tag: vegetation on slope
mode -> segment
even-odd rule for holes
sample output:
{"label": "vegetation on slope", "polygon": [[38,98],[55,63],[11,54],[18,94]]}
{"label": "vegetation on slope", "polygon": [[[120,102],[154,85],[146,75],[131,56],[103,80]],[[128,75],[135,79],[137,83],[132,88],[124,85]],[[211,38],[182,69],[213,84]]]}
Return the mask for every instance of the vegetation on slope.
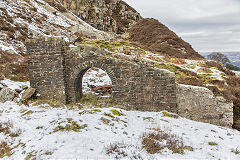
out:
{"label": "vegetation on slope", "polygon": [[127,31],[129,34],[129,40],[132,41],[139,43],[140,46],[145,49],[154,52],[158,52],[165,55],[172,57],[180,58],[195,59],[203,59],[203,57],[194,50],[191,46],[191,45],[184,41],[173,32],[170,30],[164,25],[158,21],[154,19],[142,19],[134,25]]}

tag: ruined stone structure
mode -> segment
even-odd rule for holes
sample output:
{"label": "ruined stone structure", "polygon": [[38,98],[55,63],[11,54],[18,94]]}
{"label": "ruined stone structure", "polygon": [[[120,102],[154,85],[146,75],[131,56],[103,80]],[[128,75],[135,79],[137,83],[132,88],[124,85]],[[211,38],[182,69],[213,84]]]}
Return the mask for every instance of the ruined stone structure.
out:
{"label": "ruined stone structure", "polygon": [[35,88],[41,99],[56,99],[65,103],[70,102],[74,102],[78,100],[82,97],[82,78],[85,72],[90,68],[94,67],[102,69],[107,72],[112,81],[113,88],[112,99],[114,104],[121,106],[128,110],[157,111],[166,110],[172,112],[177,113],[181,116],[197,121],[210,123],[227,127],[231,127],[233,123],[233,106],[232,102],[228,102],[222,97],[215,97],[211,91],[205,88],[182,85],[176,85],[175,80],[174,73],[168,71],[163,69],[155,68],[148,63],[141,61],[135,61],[125,57],[107,52],[100,48],[85,45],[81,45],[77,47],[70,47],[67,43],[62,40],[51,38],[46,39],[32,40],[26,44],[29,56],[29,60],[30,82],[32,87]]}
{"label": "ruined stone structure", "polygon": [[100,48],[96,48],[91,46],[87,46],[69,47],[64,41],[55,39],[48,39],[46,40],[32,41],[27,44],[28,53],[30,57],[29,59],[30,81],[32,87],[37,89],[37,93],[40,94],[40,98],[47,99],[56,99],[65,103],[68,102],[74,102],[80,99],[82,95],[82,78],[84,74],[89,68],[94,67],[105,70],[108,74],[112,81],[113,89],[112,98],[114,103],[125,107],[125,109],[132,110],[158,111],[165,110],[177,113],[176,94],[176,87],[174,74],[168,71],[155,68],[144,62],[139,61],[139,62],[132,61],[121,58],[104,51]]}

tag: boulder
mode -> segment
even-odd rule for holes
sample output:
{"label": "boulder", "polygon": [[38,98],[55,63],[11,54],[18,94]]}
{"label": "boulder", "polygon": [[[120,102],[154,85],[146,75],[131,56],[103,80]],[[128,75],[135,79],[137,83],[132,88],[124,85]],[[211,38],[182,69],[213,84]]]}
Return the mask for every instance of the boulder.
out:
{"label": "boulder", "polygon": [[0,95],[0,102],[4,103],[4,102],[8,101],[12,101],[13,100],[15,96],[15,92],[8,88],[3,88],[2,90],[1,88]]}
{"label": "boulder", "polygon": [[22,97],[22,101],[26,100],[32,97],[36,90],[37,89],[31,87],[27,89],[23,92]]}

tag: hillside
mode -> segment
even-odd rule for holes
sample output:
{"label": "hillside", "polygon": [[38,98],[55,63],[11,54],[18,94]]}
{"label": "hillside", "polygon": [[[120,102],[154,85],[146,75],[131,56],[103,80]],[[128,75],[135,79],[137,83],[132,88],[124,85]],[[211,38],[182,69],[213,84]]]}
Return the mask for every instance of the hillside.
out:
{"label": "hillside", "polygon": [[[230,71],[218,62],[205,59],[194,50],[191,45],[184,41],[160,22],[153,19],[143,19],[137,11],[121,0],[12,0],[8,1],[0,1],[0,67],[0,158],[7,159],[25,159],[29,160],[40,159],[160,159],[168,158],[173,159],[240,159],[240,147],[239,143],[240,135],[240,88],[240,76]],[[72,57],[81,55],[81,46],[86,46],[95,50],[99,50],[110,57],[117,59],[123,64],[131,63],[141,72],[143,68],[138,68],[139,63],[150,66],[155,70],[160,70],[173,75],[172,79],[177,91],[176,95],[180,108],[178,115],[166,111],[158,112],[151,112],[129,111],[122,109],[126,106],[117,106],[112,103],[112,80],[107,73],[99,68],[90,68],[84,75],[79,88],[83,90],[83,97],[75,103],[63,104],[54,99],[40,100],[34,89],[30,87],[27,49],[26,42],[31,39],[48,38],[62,38],[72,51],[79,51]],[[94,52],[89,51],[94,61]],[[217,119],[222,123],[213,123]],[[142,88],[142,93],[148,93]],[[132,69],[125,66],[128,71]],[[145,98],[150,95],[144,94]],[[125,82],[124,78],[119,80]],[[55,60],[50,60],[54,64]],[[27,96],[25,91],[29,91]],[[125,83],[133,83],[129,81]]]}
{"label": "hillside", "polygon": [[127,31],[129,34],[129,40],[140,44],[140,46],[147,50],[149,50],[153,52],[158,52],[159,54],[163,54],[163,55],[177,58],[194,59],[203,59],[203,57],[192,48],[190,44],[186,42],[179,37],[172,31],[170,30],[164,25],[158,21],[154,19],[142,19],[134,25]]}

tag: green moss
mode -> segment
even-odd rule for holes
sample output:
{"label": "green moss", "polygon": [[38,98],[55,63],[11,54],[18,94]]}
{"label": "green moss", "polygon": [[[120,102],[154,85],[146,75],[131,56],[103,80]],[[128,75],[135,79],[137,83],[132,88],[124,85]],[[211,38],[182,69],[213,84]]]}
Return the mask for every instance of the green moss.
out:
{"label": "green moss", "polygon": [[215,142],[208,142],[209,145],[214,146],[219,145]]}
{"label": "green moss", "polygon": [[99,97],[95,95],[91,94],[84,94],[80,100],[77,102],[83,104],[84,105],[88,105],[97,106],[98,105],[98,101]]}
{"label": "green moss", "polygon": [[29,153],[27,157],[26,156],[25,160],[35,160],[37,158],[34,156],[37,156],[31,153]]}
{"label": "green moss", "polygon": [[70,122],[74,119],[71,118],[67,118],[67,121]]}
{"label": "green moss", "polygon": [[143,117],[143,120],[149,120],[149,121],[153,120],[153,117]]}
{"label": "green moss", "polygon": [[118,49],[120,47],[124,47],[126,49],[130,48],[132,45],[133,47],[133,45],[127,42],[119,41],[110,41],[100,40],[96,40],[94,41],[90,41],[90,44],[97,47],[101,47],[106,49],[110,51],[114,51]]}
{"label": "green moss", "polygon": [[216,80],[216,77],[212,77],[212,75],[210,74],[198,74],[198,78],[204,83],[202,84],[211,84],[209,83],[213,80]]}
{"label": "green moss", "polygon": [[172,64],[160,64],[155,62],[154,65],[155,67],[165,69],[175,73],[175,80],[178,82],[179,79],[185,77],[183,78],[190,77],[196,77],[197,75],[196,73],[186,70]]}
{"label": "green moss", "polygon": [[193,148],[190,146],[186,146],[183,148],[189,151],[193,151]]}
{"label": "green moss", "polygon": [[36,129],[42,129],[43,127],[44,126],[40,126],[36,127]]}
{"label": "green moss", "polygon": [[180,154],[184,154],[184,148],[182,147],[177,148],[173,147],[174,148],[167,148],[169,149],[174,153]]}
{"label": "green moss", "polygon": [[179,116],[174,114],[169,113],[169,112],[164,111],[162,112],[165,117],[169,117],[177,119]]}
{"label": "green moss", "polygon": [[195,69],[196,67],[196,65],[187,65],[189,66],[185,66],[190,69]]}
{"label": "green moss", "polygon": [[65,131],[70,132],[68,131],[80,132],[80,130],[86,128],[87,126],[87,124],[81,125],[79,125],[76,121],[72,121],[71,119],[71,122],[69,117],[68,119],[68,124],[67,124],[64,126],[62,126],[60,125],[55,128],[53,132],[61,131]]}
{"label": "green moss", "polygon": [[79,113],[80,115],[87,114],[93,114],[98,112],[102,112],[101,111],[100,109],[92,109],[94,110],[89,110],[88,112],[88,110],[80,112]]}
{"label": "green moss", "polygon": [[109,113],[104,113],[105,116],[107,116],[111,118],[116,118],[114,116]]}
{"label": "green moss", "polygon": [[97,112],[101,112],[101,110],[99,109],[94,109],[91,111]]}
{"label": "green moss", "polygon": [[167,64],[160,64],[155,62],[154,65],[155,67],[159,68],[166,69],[172,72],[177,72],[177,67],[175,65]]}
{"label": "green moss", "polygon": [[123,116],[126,115],[121,112],[117,110],[111,110],[112,114],[115,115],[119,116]]}

